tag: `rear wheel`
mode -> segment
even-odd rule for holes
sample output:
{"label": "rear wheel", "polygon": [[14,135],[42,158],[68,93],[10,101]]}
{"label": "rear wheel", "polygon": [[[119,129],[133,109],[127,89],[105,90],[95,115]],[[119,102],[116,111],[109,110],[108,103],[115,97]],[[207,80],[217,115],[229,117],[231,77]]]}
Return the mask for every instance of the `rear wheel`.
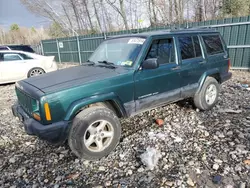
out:
{"label": "rear wheel", "polygon": [[32,77],[40,75],[45,73],[45,71],[41,68],[35,68],[31,69],[28,73],[28,77]]}
{"label": "rear wheel", "polygon": [[83,158],[89,160],[94,160],[99,159],[107,155],[115,148],[118,143],[120,139],[121,134],[121,130],[120,123],[118,118],[113,111],[107,108],[99,106],[93,106],[82,111],[74,118],[72,126],[70,130],[68,141],[70,147],[74,154],[80,158]]}
{"label": "rear wheel", "polygon": [[194,98],[194,103],[196,107],[202,110],[208,110],[214,107],[218,100],[219,93],[220,89],[220,86],[218,82],[215,78],[211,77],[208,77],[205,82],[200,92],[195,95]]}

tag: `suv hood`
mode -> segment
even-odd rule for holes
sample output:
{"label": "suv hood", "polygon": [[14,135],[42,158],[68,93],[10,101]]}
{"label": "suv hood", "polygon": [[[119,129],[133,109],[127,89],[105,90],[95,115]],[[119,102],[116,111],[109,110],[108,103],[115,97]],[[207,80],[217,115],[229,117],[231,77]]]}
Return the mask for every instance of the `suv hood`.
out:
{"label": "suv hood", "polygon": [[119,73],[114,70],[116,69],[104,68],[106,67],[86,66],[75,66],[77,67],[68,68],[48,73],[44,74],[40,76],[30,78],[23,80],[25,82],[35,87],[45,93],[47,93],[64,89],[70,88],[78,85],[82,85],[87,83],[105,79],[106,78],[114,77],[115,76],[119,74]]}

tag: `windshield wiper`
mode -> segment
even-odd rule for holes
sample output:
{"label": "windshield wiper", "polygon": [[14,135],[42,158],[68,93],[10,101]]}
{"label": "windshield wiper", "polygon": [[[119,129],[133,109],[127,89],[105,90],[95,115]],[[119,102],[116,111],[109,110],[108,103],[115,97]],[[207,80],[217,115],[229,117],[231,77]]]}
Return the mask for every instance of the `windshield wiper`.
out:
{"label": "windshield wiper", "polygon": [[107,60],[102,60],[104,61],[98,61],[98,63],[99,63],[111,66],[111,67],[116,68],[116,65],[114,63],[106,61]]}
{"label": "windshield wiper", "polygon": [[87,66],[95,65],[96,63],[92,61],[88,60],[87,59],[86,63],[82,63],[82,65]]}

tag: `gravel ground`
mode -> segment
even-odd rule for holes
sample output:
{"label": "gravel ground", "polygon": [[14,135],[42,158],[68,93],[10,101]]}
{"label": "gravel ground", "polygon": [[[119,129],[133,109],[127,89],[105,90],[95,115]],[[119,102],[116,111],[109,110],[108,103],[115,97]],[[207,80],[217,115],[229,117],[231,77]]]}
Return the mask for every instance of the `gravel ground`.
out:
{"label": "gravel ground", "polygon": [[[250,82],[250,72],[234,72],[233,79],[223,84],[218,104],[211,111],[201,112],[195,109],[189,99],[178,103],[165,106],[130,118],[122,120],[123,135],[120,143],[110,155],[98,161],[87,161],[78,159],[72,153],[67,145],[61,146],[53,146],[32,136],[28,136],[19,126],[20,122],[12,116],[10,107],[15,101],[14,85],[0,85],[0,160],[0,187],[108,187],[208,187],[223,187],[230,188],[237,187],[242,188],[250,187],[250,91],[241,87],[239,83]],[[149,170],[142,164],[140,156],[149,146],[155,148],[160,154],[160,158],[154,170]],[[159,118],[164,120],[164,126],[158,126],[154,121]]]}

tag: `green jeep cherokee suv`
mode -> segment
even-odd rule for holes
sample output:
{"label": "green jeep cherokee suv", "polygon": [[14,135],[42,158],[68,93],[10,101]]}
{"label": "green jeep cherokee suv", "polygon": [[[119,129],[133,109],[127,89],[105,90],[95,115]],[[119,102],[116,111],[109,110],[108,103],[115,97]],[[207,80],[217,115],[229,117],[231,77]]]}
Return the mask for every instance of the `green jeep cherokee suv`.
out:
{"label": "green jeep cherokee suv", "polygon": [[12,108],[13,114],[23,122],[26,132],[30,135],[35,135],[52,143],[62,143],[67,140],[72,151],[79,157],[92,160],[108,155],[120,141],[121,129],[119,118],[128,117],[140,112],[187,98],[193,98],[195,106],[202,110],[210,110],[217,102],[221,83],[231,78],[232,74],[229,72],[230,61],[225,43],[218,32],[210,29],[184,29],[172,31],[161,31],[113,37],[106,40],[96,49],[87,62],[82,65],[57,71],[20,81],[16,83],[16,93],[19,101]]}

